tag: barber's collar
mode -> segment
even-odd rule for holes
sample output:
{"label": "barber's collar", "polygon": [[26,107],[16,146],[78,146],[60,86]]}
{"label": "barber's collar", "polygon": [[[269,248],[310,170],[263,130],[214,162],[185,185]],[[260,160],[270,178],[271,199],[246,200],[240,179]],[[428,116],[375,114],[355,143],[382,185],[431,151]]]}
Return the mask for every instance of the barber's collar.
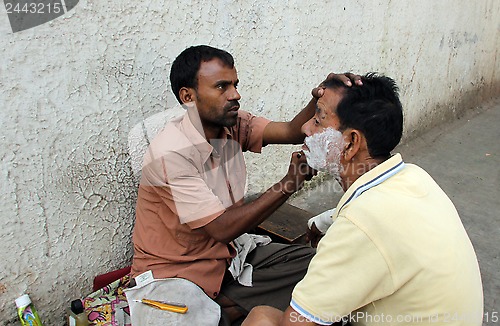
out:
{"label": "barber's collar", "polygon": [[336,214],[332,217],[336,218],[342,209],[366,191],[382,183],[402,170],[406,166],[399,153],[392,156],[392,157],[378,165],[358,178],[347,190],[341,199],[337,206]]}
{"label": "barber's collar", "polygon": [[210,140],[210,143],[206,140],[199,116],[196,113],[194,119],[190,113],[189,108],[181,122],[183,128],[194,146],[200,154],[203,162],[206,162],[212,154],[216,157],[220,155],[222,150],[226,144],[228,139],[232,139],[232,135],[230,131],[227,127],[223,127],[219,136],[219,138]]}

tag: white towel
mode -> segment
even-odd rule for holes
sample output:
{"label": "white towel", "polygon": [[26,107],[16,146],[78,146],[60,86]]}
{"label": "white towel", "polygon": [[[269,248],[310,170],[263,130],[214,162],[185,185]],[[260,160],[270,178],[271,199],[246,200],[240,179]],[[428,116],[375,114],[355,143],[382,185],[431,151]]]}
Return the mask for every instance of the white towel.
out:
{"label": "white towel", "polygon": [[258,246],[268,245],[271,241],[270,237],[266,236],[251,234],[244,233],[233,241],[235,247],[237,251],[237,255],[233,258],[231,264],[228,269],[232,275],[235,280],[237,279],[240,284],[244,286],[251,287],[252,285],[252,278],[253,266],[245,261],[248,254]]}
{"label": "white towel", "polygon": [[329,227],[333,224],[333,220],[332,217],[336,209],[337,208],[333,208],[324,212],[313,217],[308,220],[308,227],[310,230],[313,223],[315,224],[317,229],[323,234],[325,234]]}
{"label": "white towel", "polygon": [[[131,321],[133,326],[154,326],[183,325],[187,326],[198,325],[217,326],[220,319],[220,306],[205,294],[202,289],[195,284],[185,279],[177,278],[170,278],[166,279],[156,279],[144,285],[124,290],[129,304],[130,309]],[[149,299],[163,301],[178,302],[187,305],[188,311],[184,314],[166,311],[154,308],[142,303],[132,301],[135,299],[139,300],[144,299]]]}

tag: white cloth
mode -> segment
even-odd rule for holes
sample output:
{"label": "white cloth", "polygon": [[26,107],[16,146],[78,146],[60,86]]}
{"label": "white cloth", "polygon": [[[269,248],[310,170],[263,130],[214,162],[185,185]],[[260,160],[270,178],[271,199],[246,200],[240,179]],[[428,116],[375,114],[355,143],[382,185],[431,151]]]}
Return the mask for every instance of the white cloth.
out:
{"label": "white cloth", "polygon": [[[136,286],[132,288],[124,290],[129,304],[132,326],[153,326],[183,325],[187,326],[198,325],[217,326],[220,319],[220,306],[205,294],[202,289],[195,284],[185,279],[177,278],[169,278],[167,279],[156,279],[142,286]],[[154,308],[140,302],[135,302],[132,300],[140,300],[147,299],[163,301],[178,302],[187,305],[188,311],[184,314],[166,311]]]}
{"label": "white cloth", "polygon": [[329,227],[333,224],[333,220],[332,217],[336,209],[337,208],[333,208],[317,215],[313,217],[308,220],[308,227],[310,230],[313,223],[315,224],[317,229],[323,234],[325,234]]}
{"label": "white cloth", "polygon": [[237,254],[232,260],[231,264],[228,269],[231,273],[234,279],[237,279],[240,284],[244,286],[251,287],[252,285],[252,278],[253,266],[245,261],[248,254],[258,246],[268,245],[271,241],[270,237],[266,236],[251,234],[244,233],[233,241]]}

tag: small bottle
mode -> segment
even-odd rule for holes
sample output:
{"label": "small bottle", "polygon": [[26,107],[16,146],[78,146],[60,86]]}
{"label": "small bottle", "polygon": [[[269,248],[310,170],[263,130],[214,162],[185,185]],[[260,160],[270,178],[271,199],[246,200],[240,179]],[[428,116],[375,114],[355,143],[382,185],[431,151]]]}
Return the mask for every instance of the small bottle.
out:
{"label": "small bottle", "polygon": [[34,306],[31,301],[28,295],[25,294],[15,300],[19,317],[23,326],[43,326],[43,325]]}
{"label": "small bottle", "polygon": [[90,325],[88,318],[85,312],[84,313],[84,308],[82,300],[78,299],[77,300],[73,300],[71,303],[71,307],[68,311],[68,325],[71,326],[86,326]]}

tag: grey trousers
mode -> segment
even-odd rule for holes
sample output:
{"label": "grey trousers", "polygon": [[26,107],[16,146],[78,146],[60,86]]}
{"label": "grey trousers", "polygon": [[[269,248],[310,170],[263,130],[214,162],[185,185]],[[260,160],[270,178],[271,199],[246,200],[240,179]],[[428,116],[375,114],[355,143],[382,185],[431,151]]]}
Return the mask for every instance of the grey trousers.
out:
{"label": "grey trousers", "polygon": [[266,305],[275,307],[283,311],[289,306],[293,289],[298,282],[303,278],[306,273],[309,263],[316,251],[314,248],[302,245],[289,245],[277,243],[271,243],[265,246],[258,247],[251,252],[247,257],[246,261],[253,266],[252,287],[248,287],[240,285],[237,280],[234,280],[229,272],[229,277],[225,277],[220,293],[226,296],[248,312],[254,307],[260,305]]}

